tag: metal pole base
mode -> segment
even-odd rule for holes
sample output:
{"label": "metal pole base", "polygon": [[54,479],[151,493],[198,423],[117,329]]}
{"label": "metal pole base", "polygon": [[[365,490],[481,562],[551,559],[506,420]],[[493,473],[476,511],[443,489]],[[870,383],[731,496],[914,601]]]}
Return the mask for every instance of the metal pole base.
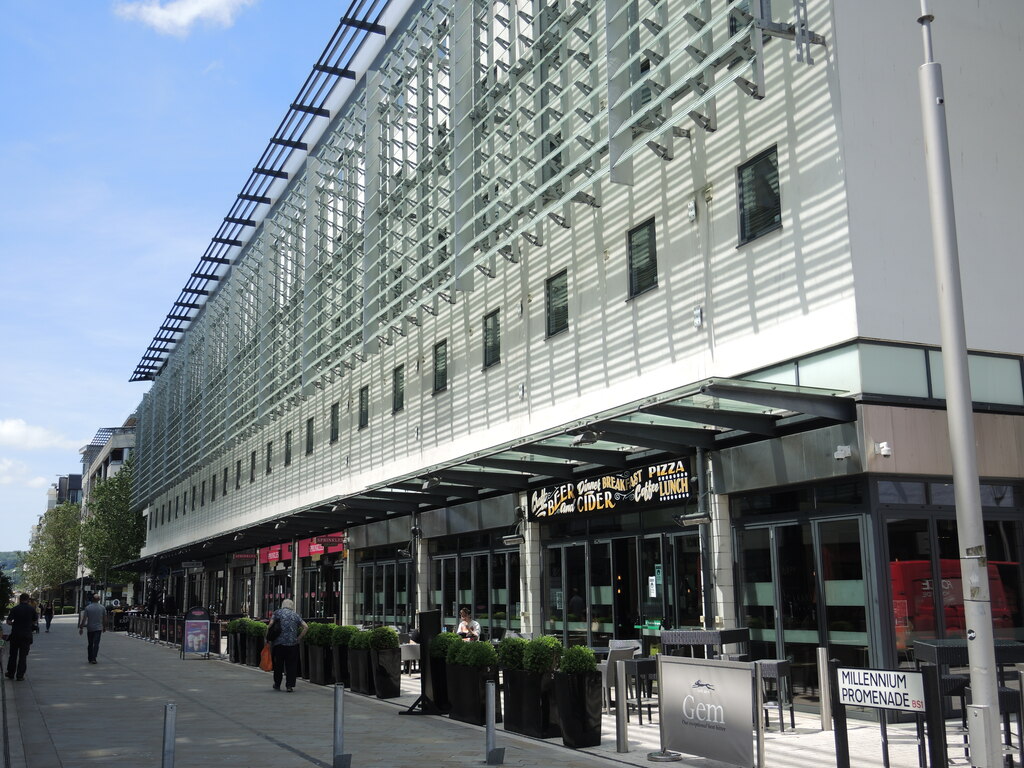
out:
{"label": "metal pole base", "polygon": [[352,754],[342,754],[340,755],[335,755],[333,758],[332,768],[351,768],[351,764]]}
{"label": "metal pole base", "polygon": [[503,763],[505,748],[503,747],[499,747],[491,750],[487,755],[486,764],[489,765],[502,765]]}
{"label": "metal pole base", "polygon": [[647,760],[654,762],[672,762],[682,760],[682,753],[667,750],[663,750],[658,752],[652,752],[647,754]]}

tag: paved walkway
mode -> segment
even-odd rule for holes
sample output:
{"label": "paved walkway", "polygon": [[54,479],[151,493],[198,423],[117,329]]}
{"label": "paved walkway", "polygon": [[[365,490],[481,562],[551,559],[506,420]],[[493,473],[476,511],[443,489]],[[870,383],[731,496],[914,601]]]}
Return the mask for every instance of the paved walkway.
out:
{"label": "paved walkway", "polygon": [[[10,768],[160,767],[165,703],[176,703],[175,767],[236,766],[286,768],[332,767],[333,689],[300,682],[293,694],[271,690],[271,677],[260,670],[216,660],[179,660],[176,649],[109,632],[102,637],[98,665],[86,664],[86,638],[79,637],[73,616],[56,618],[49,634],[39,634],[32,648],[25,682],[0,679],[6,711]],[[398,716],[418,695],[418,675],[405,675],[403,697],[388,702],[349,693],[345,700],[345,751],[352,754],[352,768],[421,768],[425,766],[479,766],[485,764],[485,730],[440,717]],[[658,724],[630,725],[630,752],[617,754],[614,719],[606,716],[602,747],[579,752],[562,747],[559,739],[540,741],[498,731],[497,746],[504,747],[506,766],[578,768],[651,765],[646,755],[660,748]],[[818,719],[798,714],[796,731],[770,731],[766,738],[766,764],[771,768],[819,768],[835,764],[832,733],[820,731]],[[853,723],[849,734],[854,767],[874,768],[882,763],[878,726],[872,723]],[[892,768],[912,768],[918,764],[913,735],[905,729],[890,727]],[[675,765],[705,768],[721,768],[723,764],[690,756]]]}

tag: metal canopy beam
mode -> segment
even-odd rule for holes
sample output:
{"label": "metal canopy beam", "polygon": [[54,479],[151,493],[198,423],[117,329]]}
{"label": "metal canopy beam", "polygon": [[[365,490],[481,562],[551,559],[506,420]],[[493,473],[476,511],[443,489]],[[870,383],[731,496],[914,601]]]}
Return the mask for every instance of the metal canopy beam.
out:
{"label": "metal canopy beam", "polygon": [[265,196],[255,195],[244,193],[239,193],[237,196],[238,199],[268,205],[272,203],[272,198]]}
{"label": "metal canopy beam", "polygon": [[534,475],[546,476],[569,480],[573,479],[575,475],[572,465],[563,463],[553,463],[522,459],[502,459],[489,457],[474,460],[468,463],[479,466],[512,471],[524,471]]}
{"label": "metal canopy beam", "polygon": [[347,16],[342,16],[339,21],[340,24],[367,31],[377,34],[386,35],[386,28],[379,24],[356,18]]}
{"label": "metal canopy beam", "polygon": [[768,415],[675,405],[666,403],[640,408],[641,412],[693,423],[700,423],[721,428],[739,430],[765,436],[775,436],[777,432],[774,418]]}
{"label": "metal canopy beam", "polygon": [[605,465],[616,468],[625,468],[627,464],[627,458],[625,454],[617,451],[582,447],[560,446],[553,446],[540,443],[530,443],[518,449],[528,453],[544,455],[576,461],[585,464]]}
{"label": "metal canopy beam", "polygon": [[702,394],[725,399],[751,403],[766,407],[811,414],[841,422],[847,422],[856,420],[856,406],[852,399],[829,395],[804,392],[797,392],[744,385],[735,381],[713,380],[700,388]]}
{"label": "metal canopy beam", "polygon": [[707,430],[655,425],[648,425],[625,421],[596,422],[592,427],[603,435],[602,439],[609,437],[628,444],[669,451],[684,451],[690,447],[713,448],[715,443],[715,434]]}
{"label": "metal canopy beam", "polygon": [[472,486],[498,489],[515,490],[526,490],[528,486],[528,478],[522,475],[516,475],[504,473],[480,472],[465,470],[449,469],[436,472],[437,476],[443,479],[447,479],[457,483],[462,483]]}

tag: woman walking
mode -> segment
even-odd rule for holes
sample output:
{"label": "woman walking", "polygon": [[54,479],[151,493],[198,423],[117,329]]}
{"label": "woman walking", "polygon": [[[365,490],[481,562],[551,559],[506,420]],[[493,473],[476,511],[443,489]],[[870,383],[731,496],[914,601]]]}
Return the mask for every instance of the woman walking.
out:
{"label": "woman walking", "polygon": [[293,692],[298,673],[299,659],[299,642],[309,627],[294,610],[294,602],[290,599],[284,599],[279,609],[274,612],[272,624],[277,623],[281,629],[272,642],[274,689],[280,690],[283,675],[285,678],[286,692]]}

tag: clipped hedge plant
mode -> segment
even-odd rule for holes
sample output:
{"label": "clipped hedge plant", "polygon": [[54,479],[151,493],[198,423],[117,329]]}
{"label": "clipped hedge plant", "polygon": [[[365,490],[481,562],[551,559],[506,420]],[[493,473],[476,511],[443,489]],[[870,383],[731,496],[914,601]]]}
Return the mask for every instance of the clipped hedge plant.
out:
{"label": "clipped hedge plant", "polygon": [[244,631],[244,625],[245,619],[241,618],[235,618],[227,622],[226,629],[227,633],[240,633]]}
{"label": "clipped hedge plant", "polygon": [[303,639],[307,645],[319,647],[329,647],[331,643],[333,631],[333,625],[325,623],[315,622],[309,624]]}
{"label": "clipped hedge plant", "polygon": [[597,663],[594,651],[585,646],[578,645],[567,648],[562,655],[559,666],[559,671],[568,674],[576,674],[597,671]]}
{"label": "clipped hedge plant", "polygon": [[526,643],[523,655],[523,668],[530,672],[547,673],[556,670],[559,666],[559,661],[563,652],[563,645],[557,638],[549,636],[542,636],[531,640]]}
{"label": "clipped hedge plant", "polygon": [[263,622],[250,619],[244,619],[245,623],[244,628],[245,633],[249,636],[255,637],[259,639],[264,639],[266,635],[268,625]]}
{"label": "clipped hedge plant", "polygon": [[521,670],[525,668],[523,658],[525,649],[527,642],[525,639],[516,637],[505,637],[499,643],[497,649],[497,661],[499,668],[511,670]]}
{"label": "clipped hedge plant", "polygon": [[369,650],[370,646],[370,638],[371,632],[366,630],[356,630],[351,636],[349,643],[349,648],[352,650]]}
{"label": "clipped hedge plant", "polygon": [[352,625],[332,625],[331,640],[331,646],[349,647],[353,635],[360,630]]}
{"label": "clipped hedge plant", "polygon": [[490,642],[461,642],[462,647],[458,654],[458,659],[457,663],[465,666],[482,668],[494,666],[497,661],[497,654],[495,649]]}
{"label": "clipped hedge plant", "polygon": [[372,650],[386,650],[400,647],[400,640],[398,634],[393,628],[384,626],[375,628],[370,631],[369,646]]}
{"label": "clipped hedge plant", "polygon": [[447,659],[450,647],[463,643],[456,633],[443,632],[434,636],[430,645],[430,657],[437,659]]}

